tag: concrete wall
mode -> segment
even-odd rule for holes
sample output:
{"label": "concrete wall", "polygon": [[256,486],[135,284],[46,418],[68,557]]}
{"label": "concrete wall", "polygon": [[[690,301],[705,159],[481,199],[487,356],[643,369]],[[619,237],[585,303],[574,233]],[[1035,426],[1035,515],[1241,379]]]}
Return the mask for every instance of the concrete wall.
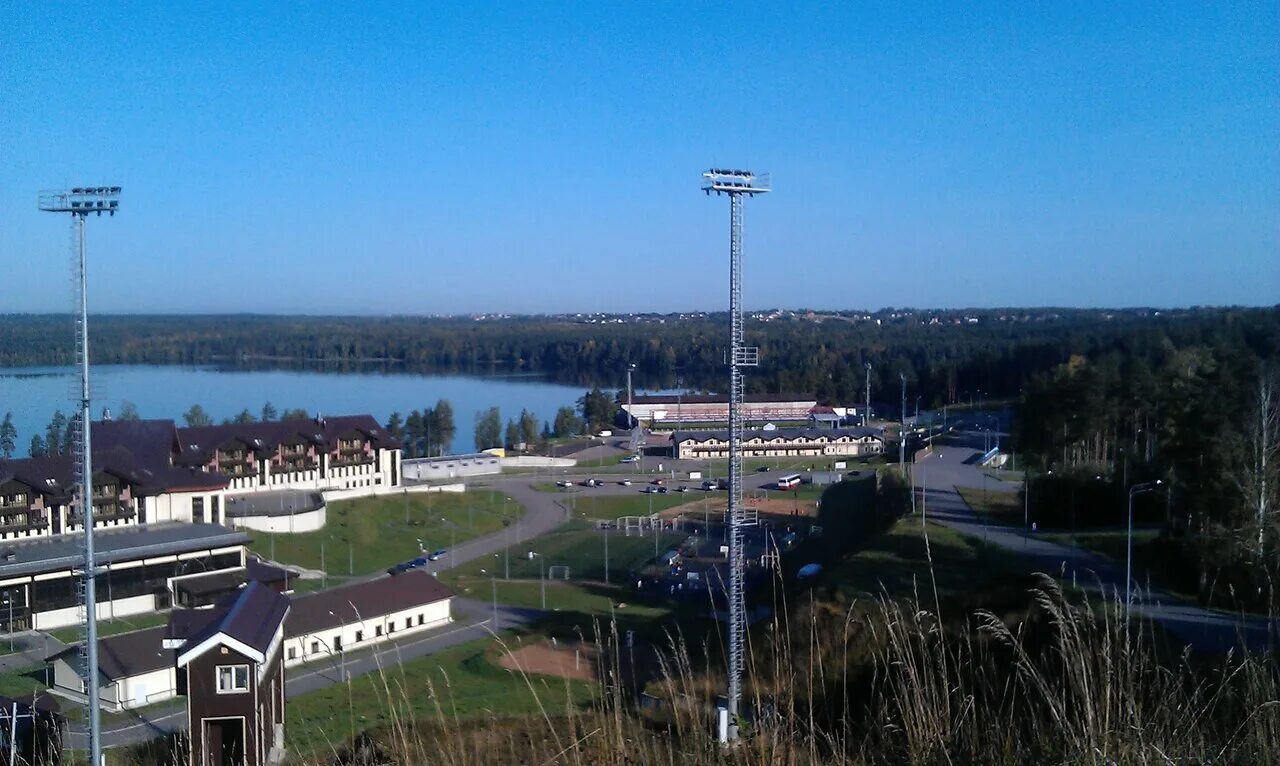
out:
{"label": "concrete wall", "polygon": [[[153,612],[157,609],[156,597],[152,595],[144,595],[110,601],[100,600],[97,604],[97,612],[99,620]],[[47,630],[80,624],[80,611],[78,607],[69,607],[60,609],[38,612],[33,615],[33,630]],[[101,598],[105,599],[105,593],[100,593]]]}
{"label": "concrete wall", "polygon": [[312,532],[323,528],[326,524],[327,506],[321,505],[318,509],[281,516],[246,516],[227,519],[228,524],[234,528],[243,528],[258,531],[282,534]]}
{"label": "concrete wall", "polygon": [[577,460],[568,458],[561,458],[538,456],[515,456],[502,458],[500,463],[504,467],[572,467],[577,465]]}
{"label": "concrete wall", "polygon": [[405,480],[415,481],[444,480],[461,477],[497,474],[501,472],[502,462],[500,458],[489,454],[470,454],[403,460],[401,466]]}
{"label": "concrete wall", "polygon": [[176,670],[171,666],[165,668],[117,680],[116,684],[119,706],[123,709],[137,708],[174,698],[176,686]]}
{"label": "concrete wall", "polygon": [[396,495],[404,493],[447,492],[465,492],[466,488],[465,483],[455,483],[444,485],[428,485],[385,487],[383,486],[350,490],[327,490],[322,493],[325,503],[342,500],[374,496]]}

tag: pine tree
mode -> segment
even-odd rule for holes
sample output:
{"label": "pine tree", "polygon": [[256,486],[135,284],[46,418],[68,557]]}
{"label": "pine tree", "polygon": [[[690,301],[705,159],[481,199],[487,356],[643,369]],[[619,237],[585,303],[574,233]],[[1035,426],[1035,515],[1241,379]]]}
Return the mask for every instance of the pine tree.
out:
{"label": "pine tree", "polygon": [[11,459],[16,449],[17,430],[13,422],[12,412],[6,412],[4,419],[0,423],[0,455],[5,459]]}
{"label": "pine tree", "polygon": [[200,404],[193,404],[183,416],[184,421],[188,427],[196,427],[213,425],[213,421]]}

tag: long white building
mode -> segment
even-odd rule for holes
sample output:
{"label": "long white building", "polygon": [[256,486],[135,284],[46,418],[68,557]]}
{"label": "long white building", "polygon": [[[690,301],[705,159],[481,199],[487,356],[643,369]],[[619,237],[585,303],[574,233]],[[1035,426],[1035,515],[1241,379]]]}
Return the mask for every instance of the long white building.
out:
{"label": "long white building", "polygon": [[[291,598],[282,641],[285,668],[315,661],[338,661],[346,654],[443,626],[451,621],[452,592],[424,570],[414,571]],[[173,647],[222,618],[228,609],[225,605],[207,609],[176,611],[165,626],[103,638],[98,642],[102,681],[98,692],[104,708],[121,711],[172,699],[178,694]],[[50,658],[52,690],[61,696],[83,701],[87,688],[79,660],[81,646],[75,645]]]}
{"label": "long white building", "polygon": [[[742,435],[742,453],[744,457],[861,457],[884,453],[884,435],[882,430],[871,428],[850,428],[844,429],[810,428],[797,429],[782,428],[749,430]],[[729,435],[727,431],[691,431],[676,433],[672,439],[674,457],[689,460],[728,458]]]}

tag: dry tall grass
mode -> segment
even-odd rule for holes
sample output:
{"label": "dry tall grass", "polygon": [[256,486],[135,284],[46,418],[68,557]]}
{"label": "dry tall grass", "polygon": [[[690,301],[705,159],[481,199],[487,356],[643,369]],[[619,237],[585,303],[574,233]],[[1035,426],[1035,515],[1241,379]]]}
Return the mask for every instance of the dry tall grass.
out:
{"label": "dry tall grass", "polygon": [[[719,677],[696,666],[682,638],[673,636],[646,691],[661,704],[641,707],[624,680],[628,654],[608,625],[603,626],[600,654],[609,658],[603,692],[587,710],[574,709],[546,680],[523,676],[527,691],[542,700],[542,715],[518,720],[467,721],[450,714],[448,689],[416,689],[389,673],[383,675],[384,725],[300,760],[307,764],[602,764],[975,764],[1280,764],[1280,675],[1270,657],[1226,656],[1211,664],[1186,652],[1171,653],[1158,630],[1125,622],[1117,603],[1100,610],[1069,604],[1052,580],[1044,577],[1033,591],[1030,609],[1015,625],[985,610],[950,624],[940,619],[937,601],[927,609],[918,600],[870,599],[841,612],[815,600],[756,631],[743,742],[727,751],[713,740],[711,723]],[[405,712],[411,694],[439,700],[432,720],[411,720]]]}

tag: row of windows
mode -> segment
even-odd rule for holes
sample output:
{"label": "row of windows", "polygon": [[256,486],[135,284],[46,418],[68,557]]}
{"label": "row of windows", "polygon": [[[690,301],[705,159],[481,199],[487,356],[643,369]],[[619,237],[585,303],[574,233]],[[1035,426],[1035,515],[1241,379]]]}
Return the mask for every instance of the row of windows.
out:
{"label": "row of windows", "polygon": [[[331,646],[319,638],[311,640],[307,654],[311,655],[326,654],[342,650],[343,648],[340,634],[333,637]],[[424,612],[414,616],[406,617],[403,621],[403,629],[408,630],[414,626],[416,620],[416,626],[425,626],[426,622]],[[397,624],[396,620],[388,620],[386,629],[388,635],[395,634]],[[291,661],[297,659],[298,653],[297,647],[289,647],[287,651],[287,658]],[[364,630],[357,630],[354,634],[353,643],[357,644],[364,641]],[[374,635],[375,639],[383,636],[383,626],[377,625],[374,629]]]}
{"label": "row of windows", "polygon": [[[233,552],[180,561],[160,563],[119,570],[110,570],[95,577],[98,599],[104,601],[167,592],[166,581],[172,577],[241,566],[241,554]],[[55,579],[37,581],[30,585],[33,611],[39,612],[75,606],[79,603],[78,586],[79,578],[69,575]]]}

